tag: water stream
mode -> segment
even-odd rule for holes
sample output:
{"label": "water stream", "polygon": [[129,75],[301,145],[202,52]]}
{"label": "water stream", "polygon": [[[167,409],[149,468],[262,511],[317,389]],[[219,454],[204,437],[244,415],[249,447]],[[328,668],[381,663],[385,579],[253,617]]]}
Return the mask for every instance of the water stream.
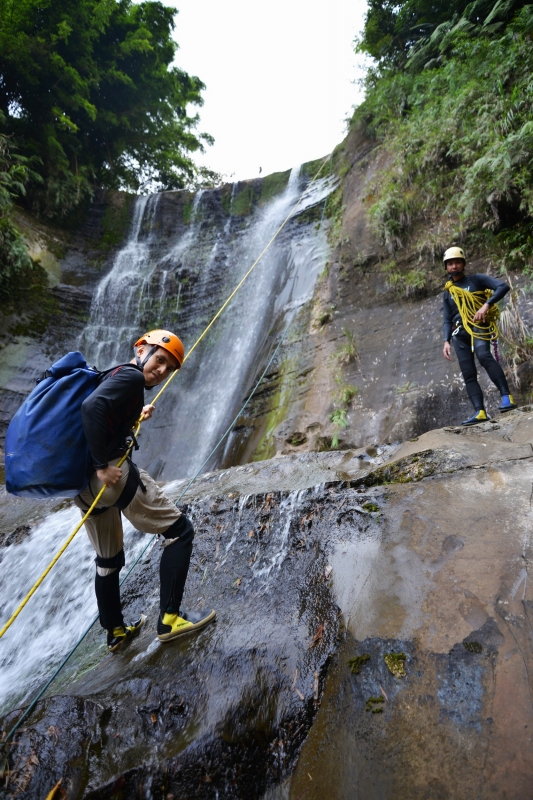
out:
{"label": "water stream", "polygon": [[[166,194],[137,199],[129,239],[116,258],[114,266],[100,284],[92,305],[91,318],[78,345],[90,362],[103,369],[131,358],[131,346],[140,333],[156,325],[176,331],[189,349],[201,331],[253,263],[294,206],[306,185],[298,168],[294,168],[284,191],[263,207],[256,208],[248,217],[221,216],[212,196],[217,190],[200,192],[194,197],[186,227],[181,223],[181,210],[170,206]],[[156,478],[180,478],[192,474],[201,465],[236,412],[266,353],[275,342],[272,333],[288,324],[301,305],[311,297],[316,277],[324,266],[328,252],[324,225],[317,231],[313,225],[290,221],[189,361],[159,405],[154,419],[148,424],[139,461]],[[297,213],[322,202],[332,188],[331,180],[318,181],[306,194]],[[216,460],[206,468],[215,468]]]}

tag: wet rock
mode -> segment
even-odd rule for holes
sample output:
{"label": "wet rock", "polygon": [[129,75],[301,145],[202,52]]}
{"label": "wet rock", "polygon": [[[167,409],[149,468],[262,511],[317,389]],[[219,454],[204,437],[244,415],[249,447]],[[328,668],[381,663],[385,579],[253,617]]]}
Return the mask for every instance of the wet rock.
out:
{"label": "wet rock", "polygon": [[[217,622],[196,636],[162,646],[156,641],[158,545],[147,555],[126,585],[123,595],[127,614],[144,609],[151,620],[137,640],[116,656],[103,656],[101,632],[91,633],[86,649],[72,660],[50,697],[42,700],[9,751],[12,769],[36,755],[25,796],[38,798],[62,777],[73,787],[72,798],[146,797],[255,798],[349,798],[355,785],[364,798],[429,797],[527,798],[533,776],[530,757],[533,726],[528,675],[532,668],[531,640],[533,599],[528,579],[531,550],[529,531],[533,422],[527,413],[517,411],[474,432],[455,428],[427,433],[394,452],[389,460],[362,475],[353,452],[343,465],[340,453],[303,454],[254,465],[252,474],[241,468],[205,476],[186,502],[197,532],[184,606],[217,609]],[[248,494],[239,490],[255,482],[288,483],[292,468],[298,488]],[[333,474],[336,479],[303,489],[305,465],[311,476]],[[16,710],[1,721],[5,731],[18,717]],[[341,479],[335,473],[349,464],[354,472]]]}
{"label": "wet rock", "polygon": [[31,529],[30,525],[20,525],[14,530],[8,533],[0,533],[0,546],[7,547],[10,545],[19,543],[30,533]]}

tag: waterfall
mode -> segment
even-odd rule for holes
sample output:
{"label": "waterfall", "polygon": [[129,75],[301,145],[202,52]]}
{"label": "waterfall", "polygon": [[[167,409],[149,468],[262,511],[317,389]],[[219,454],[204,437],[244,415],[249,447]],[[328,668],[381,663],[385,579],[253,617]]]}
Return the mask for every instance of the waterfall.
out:
{"label": "waterfall", "polygon": [[[74,644],[96,614],[96,602],[94,594],[94,551],[83,529],[77,536],[16,620],[0,640],[0,713],[28,701],[58,665],[61,658]],[[81,512],[74,505],[48,515],[21,543],[1,549],[2,589],[2,622],[7,620],[79,521]],[[124,520],[125,548],[128,553],[128,562],[132,563],[147,541],[147,537],[134,531],[130,523]]]}
{"label": "waterfall", "polygon": [[[79,345],[89,361],[102,369],[131,359],[135,337],[156,326],[176,331],[188,349],[278,229],[299,198],[306,183],[298,168],[292,170],[284,190],[268,203],[243,216],[221,213],[220,190],[205,190],[196,194],[187,208],[187,224],[176,192],[137,198],[129,237],[95,294],[90,319]],[[159,402],[153,420],[144,426],[142,447],[135,459],[156,478],[180,478],[193,474],[204,461],[236,412],[274,336],[268,334],[286,326],[299,308],[311,296],[316,278],[326,262],[328,250],[324,226],[315,231],[316,225],[290,220],[242,288]],[[297,213],[321,203],[332,189],[332,180],[317,181],[305,194]],[[242,186],[233,184],[228,209],[234,208]]]}
{"label": "waterfall", "polygon": [[[102,369],[131,359],[134,338],[153,327],[166,327],[179,333],[188,349],[294,207],[305,186],[305,178],[294,168],[284,190],[270,201],[247,214],[232,214],[248,185],[233,184],[223,208],[221,190],[205,190],[187,199],[186,193],[164,193],[136,199],[128,239],[95,293],[89,321],[78,345],[89,361]],[[237,411],[251,381],[274,342],[274,333],[283,330],[312,294],[316,278],[327,261],[328,249],[324,226],[292,218],[286,227],[158,404],[153,420],[144,426],[138,461],[156,477],[185,478],[198,468]],[[97,613],[93,589],[94,553],[82,530],[3,638],[0,647],[0,712],[29,700]],[[79,509],[70,506],[47,515],[22,542],[1,549],[3,620],[7,619],[79,520]],[[289,524],[300,497],[293,495],[284,504],[285,522],[279,535],[258,558],[257,577],[267,581],[286,555]],[[334,186],[328,179],[317,182],[306,191],[297,213],[320,206]],[[125,547],[130,565],[147,540],[125,523]]]}

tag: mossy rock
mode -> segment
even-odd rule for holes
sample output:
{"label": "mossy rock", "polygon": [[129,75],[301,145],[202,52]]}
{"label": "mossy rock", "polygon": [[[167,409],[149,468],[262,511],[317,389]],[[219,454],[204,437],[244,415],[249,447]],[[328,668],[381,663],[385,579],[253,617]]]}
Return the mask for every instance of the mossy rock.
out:
{"label": "mossy rock", "polygon": [[365,706],[365,711],[370,712],[374,714],[383,712],[384,696],[372,696],[367,699]]}
{"label": "mossy rock", "polygon": [[103,233],[99,243],[100,248],[106,250],[117,247],[121,244],[128,232],[131,220],[133,203],[136,196],[125,192],[109,192],[106,197],[106,206],[102,221]]}
{"label": "mossy rock", "polygon": [[347,661],[349,667],[352,674],[359,674],[361,668],[371,657],[369,653],[366,653],[361,655],[353,657]]}
{"label": "mossy rock", "polygon": [[478,654],[482,652],[483,648],[479,642],[475,641],[463,641],[463,645],[467,651],[471,653]]}
{"label": "mossy rock", "polygon": [[397,653],[391,652],[384,655],[384,660],[389,670],[393,676],[398,678],[406,676],[405,666],[406,654],[402,652]]}
{"label": "mossy rock", "polygon": [[[302,175],[310,180],[313,180],[324,162],[324,157],[323,157],[305,163],[301,166],[300,175]],[[319,178],[327,176],[329,174],[330,170],[329,164],[325,163],[319,175]]]}
{"label": "mossy rock", "polygon": [[282,193],[287,186],[290,175],[290,170],[273,173],[265,177],[262,182],[259,203],[261,206],[266,204],[276,196]]}
{"label": "mossy rock", "polygon": [[364,478],[354,483],[354,485],[358,485],[363,484],[367,486],[386,484],[417,482],[433,474],[436,469],[436,464],[431,458],[433,450],[426,450],[414,455],[406,457],[393,464],[386,465],[372,472]]}

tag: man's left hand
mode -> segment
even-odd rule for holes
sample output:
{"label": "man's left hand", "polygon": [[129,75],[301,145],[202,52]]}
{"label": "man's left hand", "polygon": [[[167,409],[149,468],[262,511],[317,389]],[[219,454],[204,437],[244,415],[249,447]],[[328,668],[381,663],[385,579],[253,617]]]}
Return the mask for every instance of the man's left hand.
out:
{"label": "man's left hand", "polygon": [[489,304],[485,303],[476,313],[473,318],[473,322],[485,322],[485,317],[490,308]]}
{"label": "man's left hand", "polygon": [[142,418],[145,420],[151,418],[154,410],[155,410],[155,406],[153,405],[147,405],[143,407],[142,414]]}

